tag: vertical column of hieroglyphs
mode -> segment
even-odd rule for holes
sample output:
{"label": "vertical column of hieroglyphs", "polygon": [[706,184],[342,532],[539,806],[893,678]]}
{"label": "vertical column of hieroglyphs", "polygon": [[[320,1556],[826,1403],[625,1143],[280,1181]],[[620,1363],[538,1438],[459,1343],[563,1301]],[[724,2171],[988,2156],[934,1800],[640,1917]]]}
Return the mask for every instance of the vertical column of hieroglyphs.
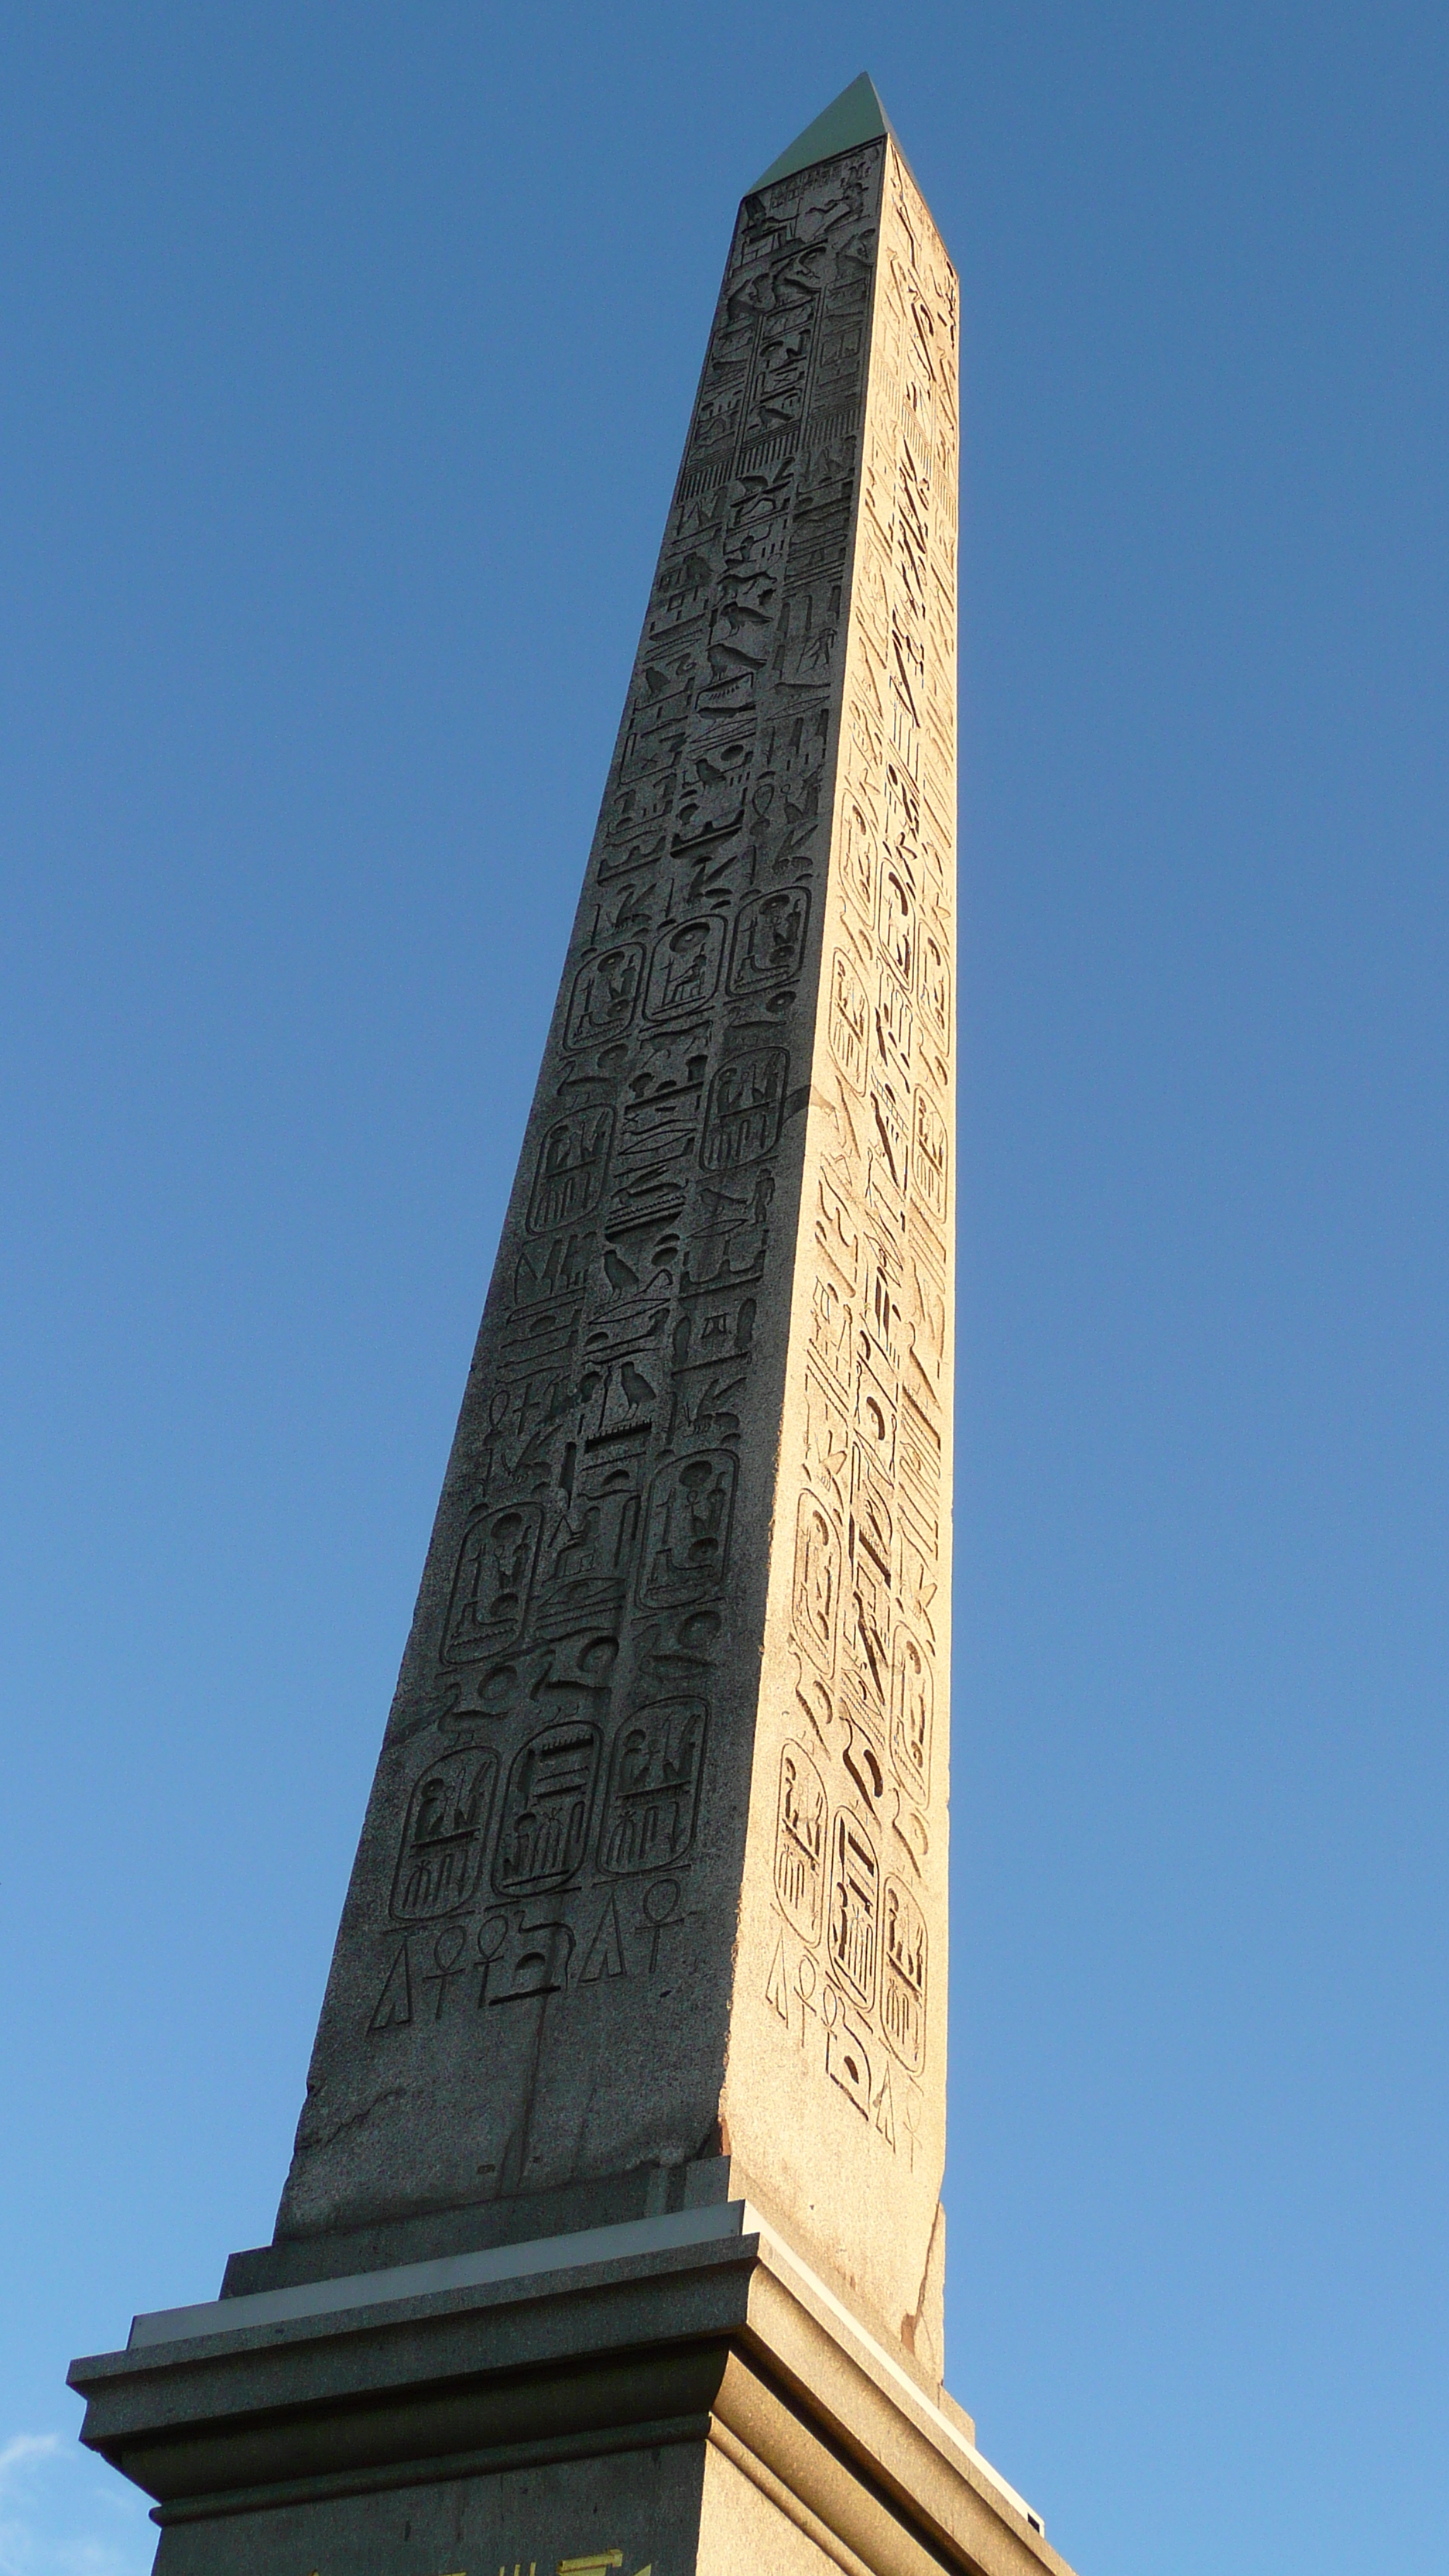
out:
{"label": "vertical column of hieroglyphs", "polygon": [[[727,2119],[745,2167],[786,2211],[807,2209],[836,2266],[925,2358],[936,2348],[940,2258],[936,2206],[944,2158],[953,1217],[953,1056],[958,318],[955,274],[895,146],[888,155],[852,585],[843,715],[767,1641]],[[811,2088],[809,2120],[775,2117],[790,2088]]]}
{"label": "vertical column of hieroglyphs", "polygon": [[[295,2230],[409,2205],[536,2188],[699,2152],[715,2134],[726,2047],[819,980],[840,716],[847,563],[859,487],[865,364],[886,145],[879,140],[761,191],[742,207],[400,1684],[343,1921],[280,2224]],[[912,1006],[930,1007],[913,961]]]}

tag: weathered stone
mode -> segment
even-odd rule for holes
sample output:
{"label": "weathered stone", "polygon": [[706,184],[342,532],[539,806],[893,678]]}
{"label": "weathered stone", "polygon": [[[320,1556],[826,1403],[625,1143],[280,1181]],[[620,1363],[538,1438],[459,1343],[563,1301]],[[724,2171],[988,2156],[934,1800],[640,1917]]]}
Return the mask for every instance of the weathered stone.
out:
{"label": "weathered stone", "polygon": [[273,2245],[232,2257],[219,2302],[137,2322],[129,2351],[76,2365],[90,2442],[160,2499],[162,2576],[635,2567],[1020,2571],[1059,2564],[942,2389],[952,1337],[957,298],[953,269],[867,80],[810,127],[741,207],[553,1022],[341,1927]]}
{"label": "weathered stone", "polygon": [[742,207],[329,1985],[277,2234],[282,2240],[650,2171],[660,2179],[725,2146],[749,2189],[940,2378],[939,2186],[944,2153],[957,393],[956,281],[922,201],[877,112],[868,139],[767,185]]}
{"label": "weathered stone", "polygon": [[88,2397],[87,2441],[160,2499],[158,2576],[380,2576],[491,2576],[500,2564],[551,2576],[596,2554],[596,2573],[721,2576],[740,2567],[873,2569],[881,2576],[938,2576],[942,2566],[1002,2576],[1065,2570],[1024,2501],[980,2458],[968,2418],[933,2400],[749,2206],[733,2202],[542,2244],[335,2284],[329,2309],[286,2291],[137,2319],[129,2351],[75,2364],[71,2379]]}

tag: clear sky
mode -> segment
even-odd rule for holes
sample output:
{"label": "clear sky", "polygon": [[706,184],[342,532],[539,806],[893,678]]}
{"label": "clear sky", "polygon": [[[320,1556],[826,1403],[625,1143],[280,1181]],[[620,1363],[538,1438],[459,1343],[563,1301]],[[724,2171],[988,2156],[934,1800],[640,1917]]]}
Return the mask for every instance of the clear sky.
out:
{"label": "clear sky", "polygon": [[731,8],[38,0],[0,8],[0,2576],[139,2576],[154,2535],[120,2480],[82,2462],[70,2354],[115,2346],[133,2310],[212,2295],[228,2249],[265,2240],[336,1923],[739,193],[828,99],[867,66],[882,92],[964,281],[962,1290],[949,2198],[950,2382],[1082,2576],[1434,2567],[1449,2522],[1449,18],[1441,6],[1289,0],[736,0]]}

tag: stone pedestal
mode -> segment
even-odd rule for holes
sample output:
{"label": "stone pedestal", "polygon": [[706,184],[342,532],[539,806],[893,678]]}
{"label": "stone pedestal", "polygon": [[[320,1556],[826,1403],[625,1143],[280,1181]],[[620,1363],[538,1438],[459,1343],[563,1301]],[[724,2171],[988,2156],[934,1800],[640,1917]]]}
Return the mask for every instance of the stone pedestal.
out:
{"label": "stone pedestal", "polygon": [[872,2335],[764,2216],[729,2192],[724,2160],[677,2176],[683,2206],[584,2229],[245,2293],[204,2306],[137,2318],[128,2350],[75,2364],[71,2379],[87,2398],[86,2440],[159,2499],[160,2576],[494,2576],[494,2570],[667,2576],[812,2575],[827,2568],[883,2576],[1063,2569],[1027,2505],[976,2452],[969,2420]]}

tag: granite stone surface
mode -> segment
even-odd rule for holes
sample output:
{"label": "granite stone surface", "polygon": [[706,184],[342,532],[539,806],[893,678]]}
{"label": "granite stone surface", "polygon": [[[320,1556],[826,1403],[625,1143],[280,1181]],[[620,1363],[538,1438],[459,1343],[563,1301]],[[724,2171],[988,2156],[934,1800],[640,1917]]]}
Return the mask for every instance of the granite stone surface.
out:
{"label": "granite stone surface", "polygon": [[742,202],[532,1112],[348,1895],[273,2244],[233,2255],[217,2299],[136,2318],[127,2350],[76,2363],[87,2442],[157,2499],[160,2576],[706,2576],[747,2565],[795,2576],[1069,2575],[942,2385],[953,1268],[957,299],[955,275],[869,81],[861,77]]}
{"label": "granite stone surface", "polygon": [[945,2060],[953,1127],[957,298],[953,270],[894,139],[880,130],[747,196],[740,211],[511,1202],[341,1927],[277,2229],[278,2248],[438,2220],[589,2186],[660,2206],[684,2167],[714,2155],[940,2380]]}
{"label": "granite stone surface", "polygon": [[86,2440],[157,2498],[160,2576],[381,2576],[490,2576],[497,2565],[559,2569],[593,2549],[618,2550],[630,2576],[646,2564],[669,2576],[738,2566],[745,2537],[759,2540],[763,2567],[809,2566],[812,2546],[837,2566],[915,2576],[950,2567],[980,2576],[1065,2576],[1031,2509],[976,2450],[968,2420],[936,2402],[748,2203],[698,2213],[694,2232],[657,2220],[654,2241],[525,2248],[508,2276],[425,2286],[380,2273],[347,2302],[260,2316],[251,2298],[139,2321],[130,2348],[74,2364],[71,2381],[87,2397]]}

